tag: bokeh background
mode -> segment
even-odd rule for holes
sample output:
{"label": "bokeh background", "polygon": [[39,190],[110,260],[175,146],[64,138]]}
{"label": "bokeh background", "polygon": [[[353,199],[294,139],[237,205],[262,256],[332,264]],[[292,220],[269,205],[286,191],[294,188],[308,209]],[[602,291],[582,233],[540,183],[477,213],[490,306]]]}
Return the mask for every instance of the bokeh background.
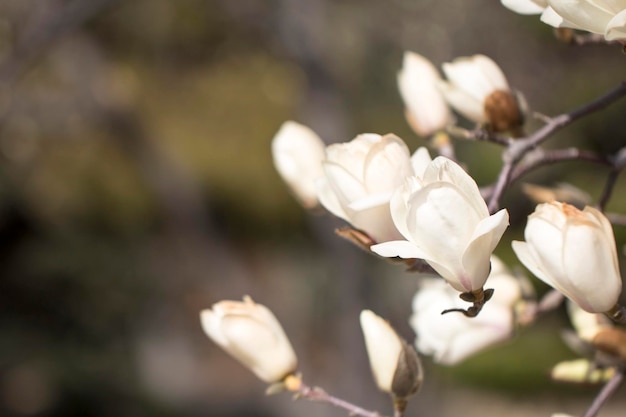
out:
{"label": "bokeh background", "polygon": [[[524,93],[533,111],[555,116],[587,102],[623,81],[625,57],[617,47],[570,47],[555,40],[551,30],[535,17],[520,16],[488,0],[175,0],[0,0],[0,415],[68,417],[168,416],[344,416],[344,412],[323,405],[291,400],[287,394],[267,399],[264,385],[209,341],[200,330],[198,313],[220,299],[239,299],[246,293],[271,308],[281,320],[298,353],[306,381],[365,407],[389,413],[388,399],[373,387],[358,322],[358,312],[367,307],[390,320],[407,339],[415,337],[407,322],[417,277],[359,251],[332,234],[341,221],[301,210],[272,167],[269,141],[285,119],[309,125],[329,143],[350,140],[359,132],[397,133],[414,149],[426,143],[407,127],[395,79],[405,49],[419,52],[438,64],[459,57],[483,52],[499,62],[512,85]],[[518,335],[511,344],[488,351],[455,368],[442,368],[425,359],[427,378],[421,394],[409,406],[408,415],[448,416],[465,415],[547,416],[556,411],[581,414],[598,388],[565,386],[547,381],[550,365],[577,356],[563,344],[558,333],[569,324],[559,310]],[[548,146],[575,146],[610,153],[626,144],[625,101],[565,129]],[[567,180],[598,198],[607,171],[581,162],[540,168],[526,180],[548,185]],[[481,186],[492,182],[500,167],[499,148],[488,143],[455,143],[459,155]],[[515,186],[504,196],[513,223],[497,253],[515,266],[507,241],[520,237],[524,219],[532,207]],[[626,213],[623,178],[619,180],[608,209]],[[624,415],[618,394],[601,415]],[[616,227],[620,248],[626,235]]]}

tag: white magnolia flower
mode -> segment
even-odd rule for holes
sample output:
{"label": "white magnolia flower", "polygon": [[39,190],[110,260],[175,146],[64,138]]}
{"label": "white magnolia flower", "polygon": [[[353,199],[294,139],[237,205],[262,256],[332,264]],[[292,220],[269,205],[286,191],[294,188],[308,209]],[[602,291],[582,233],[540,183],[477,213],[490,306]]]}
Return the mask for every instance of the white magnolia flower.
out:
{"label": "white magnolia flower", "polygon": [[522,14],[541,14],[548,7],[547,0],[501,0],[501,3],[506,7],[517,13]]}
{"label": "white magnolia flower", "polygon": [[201,323],[204,331],[213,341],[254,373],[262,380],[269,383],[277,382],[296,371],[297,367],[297,359],[291,345],[280,324],[272,312],[265,306],[255,303],[251,298],[246,296],[242,302],[234,301],[221,301],[213,305],[212,309],[206,309],[201,312]]}
{"label": "white magnolia flower", "polygon": [[447,104],[440,91],[438,86],[441,81],[440,73],[429,60],[418,54],[408,51],[404,53],[403,66],[397,77],[398,87],[406,108],[406,116],[410,125],[416,133],[422,136],[428,136],[446,127],[451,121],[451,115]]}
{"label": "white magnolia flower", "polygon": [[622,0],[548,0],[549,8],[544,11],[541,18],[544,22],[555,27],[563,27],[576,29],[604,35],[605,39],[611,41],[615,40],[622,41],[626,41],[626,1]]}
{"label": "white magnolia flower", "polygon": [[582,211],[566,203],[552,202],[538,205],[533,213],[529,216],[525,231],[525,241],[514,241],[512,245],[517,257],[532,273],[547,284],[553,287],[575,302],[583,309],[591,313],[601,313],[609,311],[616,304],[622,288],[622,283],[619,271],[615,242],[611,225],[607,218],[595,208],[587,207]]}
{"label": "white magnolia flower", "polygon": [[464,302],[458,297],[458,293],[443,280],[434,278],[426,278],[421,281],[420,288],[413,300],[413,313],[410,322],[417,335],[416,346],[420,353],[432,356],[436,362],[446,365],[454,365],[487,348],[510,337],[514,328],[514,304],[521,299],[522,293],[519,281],[512,276],[504,264],[494,256],[492,260],[492,269],[486,285],[495,290],[492,298],[483,308],[478,316],[471,318],[458,314],[440,314],[443,310],[452,307],[464,308]]}
{"label": "white magnolia flower", "polygon": [[467,118],[477,123],[490,125],[493,130],[497,132],[509,130],[520,126],[523,121],[523,115],[517,97],[511,90],[504,74],[497,64],[487,56],[481,55],[457,58],[452,63],[443,63],[443,70],[448,80],[440,84],[441,90],[449,104],[461,114]]}
{"label": "white magnolia flower", "polygon": [[459,165],[444,157],[437,157],[428,166],[422,178],[410,177],[394,195],[390,204],[392,217],[395,225],[406,240],[391,241],[372,246],[371,250],[384,257],[419,258],[425,260],[458,291],[465,292],[477,291],[482,288],[489,273],[490,256],[508,225],[508,212],[504,209],[490,216],[486,205],[474,180]]}
{"label": "white magnolia flower", "polygon": [[416,392],[421,385],[423,378],[422,370],[416,352],[402,340],[388,322],[369,310],[363,310],[360,315],[360,322],[372,371],[377,385],[383,391],[404,398]]}
{"label": "white magnolia flower", "polygon": [[325,145],[318,135],[308,127],[292,121],[286,121],[281,127],[272,140],[272,152],[274,164],[278,172],[304,207],[311,208],[317,206],[318,202],[315,181],[322,176],[322,160],[324,159]]}
{"label": "white magnolia flower", "polygon": [[393,223],[389,208],[389,201],[394,191],[411,175],[420,175],[416,170],[423,170],[430,158],[426,149],[418,150],[412,159],[405,143],[395,135],[361,134],[350,142],[330,145],[326,150],[326,158],[323,162],[324,176],[318,182],[318,196],[321,204],[332,213],[367,233],[377,242],[386,241],[399,238],[399,233]]}

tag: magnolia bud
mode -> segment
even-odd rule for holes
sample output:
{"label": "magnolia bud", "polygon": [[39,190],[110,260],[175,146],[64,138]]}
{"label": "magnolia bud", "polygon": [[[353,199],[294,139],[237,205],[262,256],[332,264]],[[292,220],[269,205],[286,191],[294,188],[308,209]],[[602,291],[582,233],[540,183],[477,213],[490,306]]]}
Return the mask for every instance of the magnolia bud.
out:
{"label": "magnolia bud", "polygon": [[272,140],[272,154],[275,167],[278,172],[296,197],[305,208],[313,208],[318,205],[317,192],[315,181],[322,176],[322,161],[324,157],[325,145],[318,135],[309,128],[305,126],[292,121],[286,121],[281,127]]}
{"label": "magnolia bud", "polygon": [[457,58],[453,62],[443,64],[443,70],[449,81],[441,83],[440,87],[448,103],[463,116],[477,123],[486,124],[495,132],[514,130],[520,127],[523,122],[523,109],[518,96],[511,90],[503,73],[497,64],[487,56],[481,55]]}
{"label": "magnolia bud", "polygon": [[360,321],[371,367],[376,383],[380,390],[390,393],[396,398],[405,399],[417,392],[422,383],[423,377],[420,361],[415,350],[402,339],[398,335],[388,322],[369,310],[363,310],[360,316]]}
{"label": "magnolia bud", "polygon": [[254,373],[262,380],[269,383],[276,383],[297,370],[297,359],[292,347],[279,322],[270,310],[261,304],[254,303],[250,297],[245,296],[243,302],[233,301],[222,301],[213,305],[212,309],[202,310],[201,315],[201,323],[206,334],[217,344]]}
{"label": "magnolia bud", "polygon": [[512,246],[520,261],[540,279],[561,292],[586,311],[592,313],[604,313],[612,309],[616,304],[622,288],[622,283],[618,265],[616,248],[611,225],[607,218],[599,211],[591,207],[587,207],[582,211],[566,203],[553,202],[538,205],[534,213],[529,216],[525,231],[525,241],[513,241]]}

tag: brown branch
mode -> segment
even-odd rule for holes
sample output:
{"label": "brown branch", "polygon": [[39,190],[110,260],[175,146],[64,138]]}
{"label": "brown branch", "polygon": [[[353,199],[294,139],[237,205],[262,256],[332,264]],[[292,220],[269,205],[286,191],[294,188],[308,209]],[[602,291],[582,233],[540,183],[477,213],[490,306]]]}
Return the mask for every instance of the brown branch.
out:
{"label": "brown branch", "polygon": [[324,402],[346,410],[351,415],[355,415],[365,417],[385,417],[377,412],[367,410],[351,403],[333,396],[317,386],[312,388],[302,382],[297,389],[296,394],[296,398],[304,398],[313,401]]}
{"label": "brown branch", "polygon": [[512,176],[513,170],[526,154],[550,137],[554,133],[577,120],[585,116],[589,115],[606,107],[626,95],[626,82],[622,82],[616,87],[595,100],[571,112],[559,115],[551,119],[542,127],[529,136],[512,141],[502,155],[503,163],[504,163],[490,197],[488,207],[491,213],[495,212],[499,207],[499,201],[504,191],[509,184]]}

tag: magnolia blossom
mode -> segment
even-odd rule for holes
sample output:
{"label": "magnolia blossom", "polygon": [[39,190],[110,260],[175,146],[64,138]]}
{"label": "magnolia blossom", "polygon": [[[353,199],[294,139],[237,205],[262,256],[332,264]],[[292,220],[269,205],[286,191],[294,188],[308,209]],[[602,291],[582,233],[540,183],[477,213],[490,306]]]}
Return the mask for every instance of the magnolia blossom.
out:
{"label": "magnolia blossom", "polygon": [[392,194],[409,176],[418,175],[431,160],[426,149],[418,150],[412,159],[405,143],[395,135],[361,134],[350,142],[330,145],[326,150],[326,158],[322,164],[325,175],[318,182],[318,196],[321,204],[332,213],[352,224],[355,228],[365,231],[377,242],[386,241],[399,238],[400,236],[391,218],[389,203]]}
{"label": "magnolia blossom", "polygon": [[413,300],[413,313],[410,322],[417,335],[416,346],[419,352],[433,357],[436,362],[446,365],[454,365],[487,348],[510,337],[514,327],[514,305],[521,299],[522,293],[519,281],[512,276],[504,264],[494,256],[491,261],[492,268],[487,285],[495,290],[493,296],[477,317],[469,318],[459,314],[441,314],[442,310],[452,307],[463,307],[464,302],[458,297],[458,293],[443,280],[435,278],[426,278],[421,281],[420,288]]}
{"label": "magnolia blossom", "polygon": [[242,302],[234,301],[221,301],[213,305],[212,309],[203,310],[200,315],[202,327],[207,335],[217,344],[254,373],[262,380],[269,383],[277,382],[296,371],[297,365],[297,359],[291,345],[280,324],[272,312],[265,306],[255,303],[251,298],[246,296]]}
{"label": "magnolia blossom", "polygon": [[490,266],[490,256],[508,225],[508,212],[504,209],[490,216],[486,205],[475,182],[459,165],[444,157],[438,157],[428,165],[422,178],[410,177],[394,195],[390,202],[391,214],[395,225],[406,240],[391,241],[372,246],[371,250],[384,257],[418,258],[426,260],[455,290],[463,292],[471,292],[481,289],[487,278]]}
{"label": "magnolia blossom", "polygon": [[475,56],[458,58],[452,62],[443,64],[443,70],[448,80],[440,84],[441,90],[449,104],[465,117],[477,123],[487,124],[495,131],[506,131],[520,126],[523,121],[523,116],[517,97],[511,90],[503,73],[497,64],[487,56],[481,55],[473,55]]}
{"label": "magnolia blossom", "polygon": [[325,145],[318,135],[309,128],[305,126],[292,121],[286,121],[281,127],[272,140],[272,153],[275,166],[278,172],[304,207],[309,208],[315,207],[318,203],[315,181],[323,175],[321,162],[324,158]]}
{"label": "magnolia blossom", "polygon": [[419,135],[428,136],[446,127],[451,121],[451,116],[448,106],[439,89],[438,84],[442,81],[439,72],[429,60],[418,54],[408,51],[404,53],[403,66],[397,77],[399,90],[406,107],[406,117],[414,131]]}
{"label": "magnolia blossom", "polygon": [[423,378],[422,370],[416,352],[401,339],[389,323],[369,310],[363,310],[360,315],[360,322],[363,333],[371,367],[376,383],[380,390],[393,394],[399,397],[404,398],[416,392],[421,385]]}
{"label": "magnolia blossom", "polygon": [[555,27],[563,27],[587,31],[594,33],[603,35],[606,40],[612,41],[616,40],[621,41],[626,41],[626,1],[622,0],[548,0],[549,7],[542,13],[541,20]]}
{"label": "magnolia blossom", "polygon": [[622,288],[622,283],[619,271],[615,242],[611,225],[607,218],[600,211],[588,206],[582,211],[566,203],[552,202],[538,205],[533,213],[529,216],[525,231],[525,241],[514,241],[512,245],[517,257],[532,273],[547,284],[558,290],[585,310],[592,313],[602,313],[611,310],[616,304]]}

